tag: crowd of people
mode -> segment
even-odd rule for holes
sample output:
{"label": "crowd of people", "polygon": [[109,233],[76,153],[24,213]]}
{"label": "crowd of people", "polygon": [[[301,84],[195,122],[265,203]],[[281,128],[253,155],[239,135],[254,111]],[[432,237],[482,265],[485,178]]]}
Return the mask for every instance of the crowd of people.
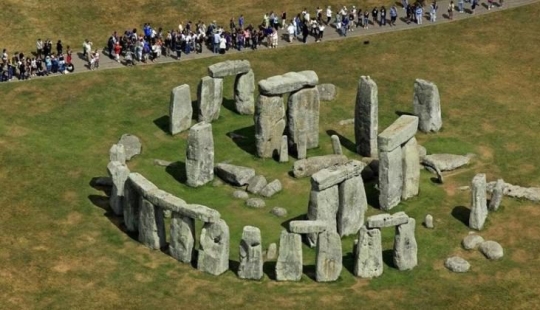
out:
{"label": "crowd of people", "polygon": [[[228,27],[221,26],[214,21],[207,25],[203,21],[180,23],[176,29],[165,30],[160,27],[155,29],[150,23],[145,23],[141,31],[135,28],[127,30],[120,34],[115,31],[109,38],[103,52],[112,59],[127,66],[132,66],[139,62],[152,62],[161,57],[173,57],[180,60],[182,54],[203,53],[203,46],[214,53],[224,54],[231,49],[239,50],[248,49],[254,50],[263,45],[269,48],[276,48],[280,41],[280,31],[283,32],[282,39],[290,43],[295,40],[306,43],[309,36],[314,37],[316,43],[322,41],[325,29],[332,26],[342,37],[358,28],[367,29],[371,26],[395,26],[400,10],[393,4],[387,11],[385,6],[362,10],[353,5],[350,9],[344,6],[335,13],[330,5],[324,10],[317,6],[313,16],[306,8],[291,18],[284,10],[280,15],[274,12],[266,13],[257,25],[247,24],[243,15],[230,19]],[[43,76],[53,74],[63,74],[74,71],[72,60],[72,51],[69,45],[64,51],[62,42],[58,40],[54,54],[52,41],[38,39],[36,43],[36,52],[30,57],[18,52],[11,57],[5,48],[2,53],[2,61],[0,65],[0,82],[9,81],[16,77],[23,80],[36,76]],[[419,0],[411,4],[406,0],[401,1],[405,16],[401,18],[407,23],[421,24],[424,18],[425,0]],[[87,67],[91,70],[99,69],[100,49],[95,49],[92,42],[88,39],[83,42],[82,48],[83,52],[82,56],[87,62]],[[474,14],[476,8],[479,4],[477,0],[456,0],[458,13],[463,13],[466,2],[471,4],[470,14]],[[439,8],[437,2],[433,1],[427,8],[431,22],[436,22]],[[449,19],[453,19],[453,13],[456,9],[454,1],[451,0],[447,10]],[[487,5],[488,9],[493,8],[496,0],[488,0]],[[504,0],[499,0],[498,6],[502,6]]]}

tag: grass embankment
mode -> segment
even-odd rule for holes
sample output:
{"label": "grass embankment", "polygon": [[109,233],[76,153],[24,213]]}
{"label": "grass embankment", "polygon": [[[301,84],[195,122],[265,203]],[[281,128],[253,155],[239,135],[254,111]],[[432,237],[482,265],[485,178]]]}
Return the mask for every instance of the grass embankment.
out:
{"label": "grass embankment", "polygon": [[[331,152],[329,130],[342,134],[347,156],[359,158],[350,151],[354,138],[352,126],[338,126],[338,120],[352,118],[358,76],[370,75],[379,85],[380,131],[397,119],[396,111],[412,112],[412,91],[415,77],[433,81],[439,86],[443,109],[444,129],[438,134],[416,135],[429,152],[472,153],[479,155],[469,167],[451,173],[443,186],[433,184],[428,173],[422,172],[421,195],[402,204],[395,211],[404,210],[420,223],[427,213],[434,215],[436,230],[426,230],[418,224],[419,266],[410,272],[397,272],[388,260],[394,232],[384,229],[385,271],[379,279],[363,280],[351,276],[352,237],[343,240],[345,268],[338,283],[317,284],[308,275],[314,271],[314,251],[304,248],[306,274],[300,283],[278,283],[266,277],[262,282],[239,281],[232,270],[216,278],[179,263],[161,252],[150,251],[118,229],[117,220],[99,206],[106,204],[106,195],[88,184],[93,177],[105,175],[109,148],[124,132],[138,135],[144,143],[143,154],[128,164],[133,171],[140,172],[161,187],[187,200],[217,208],[231,228],[231,259],[236,261],[242,226],[255,225],[262,229],[263,245],[278,241],[282,221],[267,213],[273,205],[288,208],[290,219],[307,212],[309,179],[295,180],[287,176],[290,166],[254,157],[252,117],[237,115],[229,110],[232,100],[232,78],[225,81],[225,102],[220,119],[213,124],[217,160],[250,166],[270,178],[279,178],[285,185],[284,192],[267,201],[268,208],[253,211],[231,197],[233,189],[226,186],[191,189],[176,181],[179,172],[152,165],[153,158],[184,162],[186,133],[172,137],[162,130],[172,87],[186,83],[191,86],[193,98],[198,80],[206,74],[206,66],[229,57],[192,61],[160,66],[130,68],[1,85],[2,99],[0,103],[0,175],[1,231],[0,308],[245,308],[350,308],[354,307],[519,309],[539,307],[540,286],[536,282],[540,265],[538,244],[540,211],[533,203],[504,198],[502,210],[490,215],[483,237],[500,242],[506,250],[503,260],[490,263],[477,252],[467,253],[460,249],[460,240],[470,231],[462,221],[470,203],[469,193],[455,189],[468,184],[475,173],[487,173],[489,181],[502,176],[507,182],[528,186],[540,185],[540,159],[537,155],[539,121],[536,114],[540,106],[537,87],[540,61],[532,51],[537,49],[540,5],[534,5],[457,23],[371,37],[371,45],[365,46],[357,39],[241,55],[251,61],[257,80],[289,71],[315,69],[322,82],[332,82],[340,88],[337,100],[322,104],[320,133],[321,149],[308,152],[310,156]],[[443,268],[443,260],[451,254],[461,254],[473,264],[469,274],[453,275]],[[239,147],[225,134],[232,131],[249,137]],[[368,214],[379,212],[371,207]]]}

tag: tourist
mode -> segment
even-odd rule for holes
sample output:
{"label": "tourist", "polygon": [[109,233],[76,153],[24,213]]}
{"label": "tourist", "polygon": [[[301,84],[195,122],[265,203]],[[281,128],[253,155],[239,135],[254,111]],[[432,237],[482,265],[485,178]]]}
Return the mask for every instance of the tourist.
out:
{"label": "tourist", "polygon": [[475,14],[475,10],[478,4],[478,1],[476,0],[472,0],[471,5],[471,14],[475,15],[473,14]]}
{"label": "tourist", "polygon": [[289,43],[292,43],[295,33],[295,27],[293,23],[290,23],[287,28],[288,35],[288,39]]}
{"label": "tourist", "polygon": [[227,47],[227,41],[224,36],[225,35],[221,35],[219,41],[219,53],[221,54],[225,54]]}
{"label": "tourist", "polygon": [[302,27],[302,38],[303,36],[302,41],[303,43],[307,43],[307,38],[309,34],[309,30],[307,25],[304,22],[301,27]]}
{"label": "tourist", "polygon": [[405,11],[408,9],[409,5],[408,0],[402,0],[402,6]]}
{"label": "tourist", "polygon": [[318,25],[319,30],[318,33],[318,40],[315,42],[321,42],[324,34],[325,26],[322,22],[319,22]]}
{"label": "tourist", "polygon": [[56,45],[57,55],[62,55],[63,53],[63,45],[61,41],[62,40],[58,40],[58,41]]}
{"label": "tourist", "polygon": [[43,55],[43,48],[44,44],[42,40],[39,37],[36,43],[36,51],[37,49],[36,57],[41,58]]}
{"label": "tourist", "polygon": [[393,6],[390,9],[390,15],[391,19],[390,22],[390,26],[396,26],[395,23],[397,19],[398,13],[397,14],[397,9],[395,5],[391,5]]}
{"label": "tourist", "polygon": [[430,6],[430,21],[432,22],[436,22],[438,6],[436,1],[433,1]]}
{"label": "tourist", "polygon": [[423,13],[423,9],[421,5],[419,3],[416,7],[415,11],[416,19],[417,24],[421,25],[422,23]]}
{"label": "tourist", "polygon": [[330,22],[332,17],[332,13],[331,6],[328,6],[326,10],[326,18],[327,16],[326,24],[327,26]]}
{"label": "tourist", "polygon": [[386,24],[386,10],[384,6],[382,6],[380,10],[380,26],[385,26]]}
{"label": "tourist", "polygon": [[87,57],[87,60],[90,65],[91,58],[92,42],[87,39],[86,39],[83,44],[83,57]]}
{"label": "tourist", "polygon": [[372,17],[374,25],[376,24],[374,23],[378,21],[378,11],[377,7],[374,7],[371,13],[372,13]]}
{"label": "tourist", "polygon": [[2,54],[2,62],[5,66],[7,64],[9,57],[8,52],[7,54],[7,49],[3,49]]}
{"label": "tourist", "polygon": [[365,29],[369,29],[369,12],[367,8],[364,12],[364,17],[363,28]]}
{"label": "tourist", "polygon": [[458,0],[458,7],[459,13],[463,13],[464,11],[464,0]]}
{"label": "tourist", "polygon": [[493,0],[488,0],[488,10],[492,10],[490,9],[493,8]]}
{"label": "tourist", "polygon": [[453,0],[451,0],[449,4],[448,9],[449,19],[452,20],[453,20],[454,4]]}

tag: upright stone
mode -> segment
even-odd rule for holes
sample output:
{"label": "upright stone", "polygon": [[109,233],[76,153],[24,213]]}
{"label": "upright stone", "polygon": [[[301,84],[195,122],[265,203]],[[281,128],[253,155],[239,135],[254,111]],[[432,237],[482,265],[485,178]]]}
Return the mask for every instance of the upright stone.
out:
{"label": "upright stone", "polygon": [[113,184],[109,202],[111,208],[116,215],[123,215],[124,196],[124,192],[125,184],[128,178],[130,171],[125,165],[117,161],[112,161],[107,165],[108,172],[111,177]]}
{"label": "upright stone", "polygon": [[188,143],[186,153],[186,165],[187,185],[194,187],[201,186],[214,179],[214,144],[211,124],[204,122],[202,122],[195,125],[189,130]]}
{"label": "upright stone", "polygon": [[302,248],[301,237],[299,234],[289,233],[285,230],[282,230],[280,238],[279,251],[276,267],[276,281],[297,281],[301,280],[303,259],[302,254]]}
{"label": "upright stone", "polygon": [[255,128],[255,134],[257,153],[260,158],[270,158],[281,149],[281,139],[286,125],[285,122],[285,113],[283,99],[282,95],[272,96],[259,95],[256,105],[254,118]]}
{"label": "upright stone", "polygon": [[303,159],[307,158],[307,137],[306,133],[302,132],[300,132],[298,136],[298,140],[296,144],[296,147],[292,146],[296,149],[297,159]]}
{"label": "upright stone", "polygon": [[502,200],[504,188],[505,186],[503,179],[498,179],[496,182],[494,187],[492,193],[489,205],[488,207],[490,211],[497,211],[499,207]]}
{"label": "upright stone", "polygon": [[[337,232],[337,224],[336,219],[339,206],[339,190],[337,185],[325,189],[320,191],[314,190],[312,184],[312,189],[310,194],[310,198],[307,215],[307,220],[318,220],[327,222],[327,229],[330,231]],[[315,247],[317,243],[317,234],[308,234],[307,239],[308,243],[311,247]]]}
{"label": "upright stone", "polygon": [[191,263],[195,241],[195,220],[189,217],[184,216],[177,212],[172,212],[170,235],[171,237],[169,247],[170,255],[179,261],[185,263]]}
{"label": "upright stone", "polygon": [[343,154],[342,147],[340,141],[339,136],[335,135],[332,135],[331,138],[332,143],[333,151],[334,154],[341,155]]}
{"label": "upright stone", "polygon": [[174,88],[171,92],[170,102],[169,109],[169,119],[170,123],[169,125],[170,133],[174,135],[190,128],[191,124],[191,120],[193,115],[193,111],[191,99],[190,89],[189,85],[185,84]]}
{"label": "upright stone", "polygon": [[381,233],[380,229],[367,229],[366,226],[362,226],[359,231],[358,238],[358,242],[354,251],[355,264],[354,267],[354,275],[363,278],[373,278],[382,275],[383,271],[382,244]]}
{"label": "upright stone", "polygon": [[409,270],[414,268],[417,264],[417,243],[415,237],[415,219],[409,218],[408,223],[397,226],[395,230],[394,247],[393,260],[395,267],[401,270]]}
{"label": "upright stone", "polygon": [[125,164],[126,162],[126,155],[124,145],[120,144],[113,144],[110,149],[109,151],[110,159],[111,162],[116,161],[122,163],[120,164]]}
{"label": "upright stone", "polygon": [[416,79],[414,86],[414,99],[413,97],[414,114],[419,117],[418,129],[423,132],[438,132],[442,126],[442,119],[439,92],[437,86],[433,83],[420,79]]}
{"label": "upright stone", "polygon": [[348,179],[339,184],[339,206],[337,216],[337,229],[340,236],[347,236],[357,233],[364,222],[364,215],[367,208],[367,199],[362,178],[362,176],[360,175]]}
{"label": "upright stone", "polygon": [[485,174],[477,174],[472,181],[471,190],[471,194],[472,206],[469,219],[469,227],[473,229],[480,230],[482,229],[488,214],[486,194],[486,178]]}
{"label": "upright stone", "polygon": [[139,234],[139,241],[146,246],[152,249],[158,250],[166,246],[166,241],[164,219],[163,210],[160,208],[155,206],[147,200],[140,196],[139,228],[138,226]]}
{"label": "upright stone", "polygon": [[289,161],[288,150],[288,137],[285,135],[282,136],[280,151],[279,156],[279,161],[280,163],[284,163]]}
{"label": "upright stone", "polygon": [[260,280],[263,276],[263,258],[261,240],[261,234],[258,228],[251,226],[245,226],[243,230],[242,237],[239,249],[239,257],[240,263],[238,273],[239,278],[244,279]]}
{"label": "upright stone", "polygon": [[235,106],[236,110],[239,114],[246,115],[250,115],[254,114],[255,106],[254,94],[255,86],[255,79],[254,75],[253,70],[250,69],[247,73],[242,74],[238,74],[235,79],[234,91],[235,95]]}
{"label": "upright stone", "polygon": [[326,231],[319,234],[318,239],[316,255],[316,282],[327,282],[336,281],[340,275],[342,268],[342,246],[340,237],[336,232]]}
{"label": "upright stone", "polygon": [[198,259],[197,268],[202,271],[215,275],[220,275],[229,269],[229,245],[230,241],[229,228],[224,220],[220,219],[214,223],[204,223],[200,237],[200,249],[198,253]]}
{"label": "upright stone", "polygon": [[319,114],[320,102],[318,89],[315,87],[311,88],[305,88],[295,92],[290,95],[288,101],[287,118],[288,122],[287,125],[289,141],[289,145],[292,151],[298,153],[298,145],[302,134],[306,134],[306,149],[310,149],[318,147],[319,143]]}
{"label": "upright stone", "polygon": [[355,109],[355,133],[356,145],[358,154],[367,157],[376,157],[378,150],[377,142],[378,128],[378,89],[376,83],[368,76],[361,76],[358,86]]}
{"label": "upright stone", "polygon": [[407,142],[403,145],[402,150],[403,179],[403,185],[401,198],[405,200],[418,195],[419,191],[420,173],[420,160],[417,145],[418,145],[416,139],[413,137]]}
{"label": "upright stone", "polygon": [[271,243],[268,248],[266,252],[266,260],[272,260],[276,259],[277,253],[277,247],[276,243]]}
{"label": "upright stone", "polygon": [[399,204],[402,194],[403,180],[402,157],[402,152],[399,147],[389,152],[379,152],[379,203],[381,210],[388,211]]}
{"label": "upright stone", "polygon": [[124,192],[123,206],[124,224],[126,226],[126,230],[131,233],[138,231],[139,215],[140,208],[139,206],[140,200],[140,196],[134,187],[128,179],[125,183]]}
{"label": "upright stone", "polygon": [[220,111],[222,100],[223,84],[223,80],[220,78],[212,78],[207,76],[202,78],[198,86],[197,110],[198,120],[200,122],[204,121],[209,123],[219,118]]}

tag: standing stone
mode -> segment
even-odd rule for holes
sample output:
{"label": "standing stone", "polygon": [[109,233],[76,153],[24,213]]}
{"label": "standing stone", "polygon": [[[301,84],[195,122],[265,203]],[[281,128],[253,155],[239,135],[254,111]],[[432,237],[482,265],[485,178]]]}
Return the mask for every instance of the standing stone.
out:
{"label": "standing stone", "polygon": [[402,152],[400,147],[398,147],[392,151],[379,153],[379,199],[380,209],[387,211],[398,205],[402,195],[403,178],[402,159]]}
{"label": "standing stone", "polygon": [[110,149],[109,152],[110,158],[110,162],[116,161],[122,163],[120,164],[125,164],[126,162],[126,155],[124,145],[120,144],[113,144]]}
{"label": "standing stone", "polygon": [[282,95],[270,96],[259,95],[256,105],[254,118],[255,128],[255,134],[257,153],[260,158],[270,158],[281,149],[281,139],[286,125],[285,122],[285,111]]}
{"label": "standing stone", "polygon": [[205,122],[201,122],[193,126],[189,131],[186,153],[186,164],[187,186],[196,187],[203,185],[214,179],[214,144],[211,124]]}
{"label": "standing stone", "polygon": [[277,253],[277,247],[276,243],[271,243],[268,248],[266,254],[266,260],[272,260],[276,259]]}
{"label": "standing stone", "polygon": [[280,238],[279,253],[276,265],[276,281],[297,281],[301,280],[303,259],[302,254],[302,248],[301,237],[299,234],[289,233],[285,230],[282,230]]}
{"label": "standing stone", "polygon": [[480,230],[482,229],[488,214],[486,194],[486,178],[485,174],[478,174],[472,179],[471,194],[472,206],[469,219],[469,227],[473,229]]}
{"label": "standing stone", "polygon": [[367,157],[376,157],[378,150],[377,142],[378,128],[378,89],[376,83],[368,76],[361,76],[358,85],[355,109],[355,137],[357,150],[358,154]]}
{"label": "standing stone", "polygon": [[343,154],[342,147],[340,141],[339,136],[335,135],[332,135],[331,138],[332,143],[333,151],[334,154],[341,155]]}
{"label": "standing stone", "polygon": [[420,173],[420,160],[417,145],[418,145],[416,140],[414,137],[404,144],[402,148],[403,180],[403,185],[401,198],[405,200],[418,195],[419,191]]}
{"label": "standing stone", "polygon": [[306,149],[310,149],[318,147],[319,143],[319,114],[320,102],[318,89],[315,87],[311,88],[305,88],[291,94],[288,99],[287,120],[287,126],[289,141],[289,145],[292,151],[298,153],[300,152],[299,147],[300,141],[302,134],[306,134]]}
{"label": "standing stone", "polygon": [[250,69],[247,73],[237,75],[235,79],[234,91],[235,95],[235,106],[236,110],[239,114],[246,115],[250,115],[254,114],[255,106],[254,94],[255,86],[255,79],[254,75],[253,70]]}
{"label": "standing stone", "polygon": [[204,223],[200,237],[200,248],[198,254],[198,259],[197,268],[202,271],[215,275],[220,275],[229,269],[229,245],[230,241],[229,228],[224,220],[220,219],[214,223]]}
{"label": "standing stone", "polygon": [[339,206],[337,216],[337,228],[340,236],[347,236],[357,233],[364,222],[364,215],[367,208],[367,199],[364,187],[362,176],[360,175],[346,180],[339,185]]}
{"label": "standing stone", "polygon": [[289,161],[288,150],[288,137],[285,135],[282,136],[280,151],[279,154],[279,161],[280,163],[284,163]]}
{"label": "standing stone", "polygon": [[439,92],[437,86],[433,83],[420,79],[416,79],[414,86],[414,99],[413,97],[414,114],[419,117],[418,129],[423,132],[438,132],[442,126],[442,119]]}
{"label": "standing stone", "polygon": [[426,216],[424,222],[425,227],[431,229],[435,228],[434,227],[433,222],[433,216],[429,214],[427,215]]}
{"label": "standing stone", "polygon": [[337,89],[335,85],[333,84],[319,84],[317,86],[320,96],[320,100],[323,101],[330,101],[334,100],[337,94]]}
{"label": "standing stone", "polygon": [[380,229],[367,229],[366,226],[362,226],[359,231],[358,240],[354,253],[355,257],[354,274],[355,276],[363,278],[373,278],[382,275],[383,271],[382,242]]}
{"label": "standing stone", "polygon": [[158,250],[166,246],[166,241],[164,219],[163,210],[160,208],[155,206],[147,200],[140,196],[139,228],[138,226],[139,234],[139,241],[146,246],[154,250]]}
{"label": "standing stone", "polygon": [[318,239],[316,255],[316,282],[327,282],[336,281],[340,275],[342,268],[342,246],[340,237],[336,232],[326,231],[319,234]]}
{"label": "standing stone", "polygon": [[298,140],[296,146],[297,159],[305,159],[307,156],[307,136],[304,132],[300,132],[298,136]]}
{"label": "standing stone", "polygon": [[413,269],[417,264],[417,243],[415,237],[415,226],[416,222],[413,218],[409,218],[408,223],[397,226],[395,230],[394,247],[393,260],[395,267],[402,271],[407,270]]}
{"label": "standing stone", "polygon": [[[318,220],[327,222],[327,229],[330,231],[337,232],[337,224],[336,219],[339,206],[339,190],[337,184],[321,191],[311,189],[310,198],[307,215],[307,220]],[[311,247],[315,247],[317,243],[317,234],[308,234],[307,237],[308,243]]]}
{"label": "standing stone", "polygon": [[489,205],[488,207],[490,211],[497,211],[499,207],[502,200],[504,188],[505,186],[503,179],[498,179],[496,182],[494,187],[492,193]]}
{"label": "standing stone", "polygon": [[139,213],[140,209],[139,205],[140,201],[140,196],[129,180],[125,181],[124,194],[123,205],[124,225],[126,226],[126,230],[131,233],[138,231],[139,221]]}
{"label": "standing stone", "polygon": [[190,128],[191,124],[191,120],[193,115],[193,111],[191,99],[190,89],[189,85],[185,84],[174,88],[171,92],[170,102],[169,109],[170,133],[174,135]]}
{"label": "standing stone", "polygon": [[107,167],[109,175],[110,175],[113,183],[111,194],[109,202],[111,208],[116,215],[123,215],[124,195],[124,190],[126,181],[128,178],[130,171],[125,165],[117,161],[114,161],[109,163]]}
{"label": "standing stone", "polygon": [[195,242],[195,220],[189,217],[183,216],[177,212],[172,212],[170,236],[171,236],[169,247],[170,255],[179,261],[185,263],[190,263],[192,259]]}
{"label": "standing stone", "polygon": [[220,78],[212,78],[207,76],[202,78],[198,86],[197,110],[198,120],[200,122],[204,121],[209,123],[219,118],[220,111],[222,100],[223,84],[223,80]]}
{"label": "standing stone", "polygon": [[240,263],[238,271],[239,278],[244,279],[260,280],[263,276],[263,260],[261,240],[261,234],[258,228],[251,226],[245,226],[243,230],[242,237],[239,249],[239,259]]}

